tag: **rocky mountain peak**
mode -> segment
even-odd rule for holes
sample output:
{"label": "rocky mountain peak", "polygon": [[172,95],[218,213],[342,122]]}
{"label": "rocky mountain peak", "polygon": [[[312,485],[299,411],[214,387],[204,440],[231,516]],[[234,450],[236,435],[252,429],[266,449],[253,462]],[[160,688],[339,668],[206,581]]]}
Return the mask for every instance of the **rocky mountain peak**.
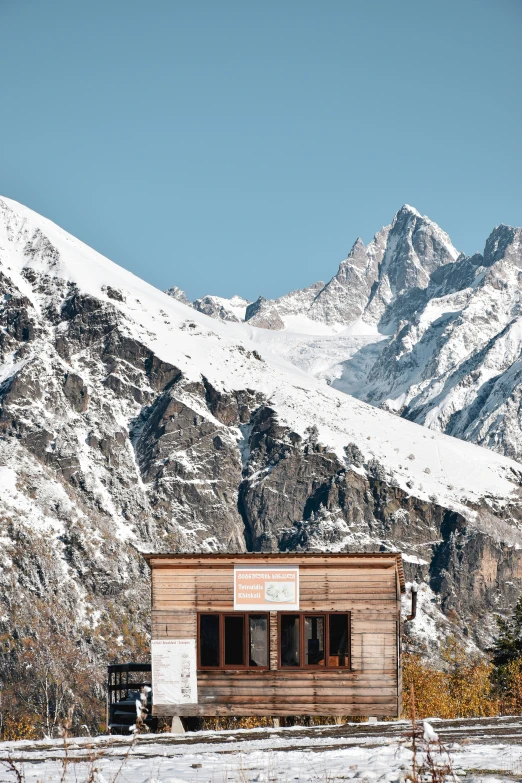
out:
{"label": "rocky mountain peak", "polygon": [[399,321],[394,307],[396,301],[407,291],[415,289],[425,289],[429,284],[431,274],[437,269],[456,260],[459,254],[452,244],[448,235],[435,223],[408,205],[404,205],[396,214],[384,239],[382,256],[374,272],[375,277],[362,319],[388,331]]}
{"label": "rocky mountain peak", "polygon": [[401,208],[396,215],[396,216],[402,214],[409,214],[413,215],[417,217],[423,217],[419,211],[414,207],[408,204],[404,204]]}
{"label": "rocky mountain peak", "polygon": [[516,266],[520,266],[522,255],[522,228],[516,228],[502,224],[493,229],[486,242],[484,253],[484,266],[490,266],[504,259],[514,262]]}
{"label": "rocky mountain peak", "polygon": [[186,305],[192,306],[192,304],[186,295],[184,291],[177,286],[173,286],[165,291],[166,294]]}
{"label": "rocky mountain peak", "polygon": [[248,305],[246,309],[245,318],[251,325],[266,329],[275,330],[279,330],[284,328],[284,324],[273,302],[264,297],[260,296],[256,301]]}
{"label": "rocky mountain peak", "polygon": [[312,332],[314,322],[335,330],[349,327],[358,322],[389,331],[390,325],[398,322],[393,303],[406,291],[417,288],[423,289],[428,286],[431,274],[438,268],[456,260],[459,255],[447,234],[436,224],[413,207],[406,204],[394,216],[392,223],[378,231],[367,246],[358,236],[346,258],[340,263],[337,273],[326,284],[321,281],[273,300],[261,297],[253,304],[212,296],[206,296],[193,302],[193,306],[206,314],[219,319],[237,321],[247,320],[252,325],[273,330],[282,330],[297,317],[309,320]]}
{"label": "rocky mountain peak", "polygon": [[439,266],[458,259],[459,253],[454,247],[448,235],[437,224],[408,205],[404,205],[396,214],[390,227],[389,242],[389,252],[384,265],[389,266],[392,262],[399,264],[414,261],[415,265],[428,271],[432,271]]}
{"label": "rocky mountain peak", "polygon": [[223,321],[240,322],[244,321],[246,309],[250,302],[236,294],[229,299],[211,295],[207,295],[191,302],[188,299],[184,291],[176,286],[173,286],[165,291],[165,293],[180,302],[191,307],[204,314]]}
{"label": "rocky mountain peak", "polygon": [[338,276],[347,265],[351,264],[362,270],[366,269],[368,262],[365,245],[360,237],[358,237],[349,252],[346,259],[341,262],[337,275]]}
{"label": "rocky mountain peak", "polygon": [[198,311],[215,318],[225,321],[240,322],[245,319],[245,312],[249,302],[236,295],[230,299],[215,296],[207,295],[199,299],[195,300],[191,305]]}

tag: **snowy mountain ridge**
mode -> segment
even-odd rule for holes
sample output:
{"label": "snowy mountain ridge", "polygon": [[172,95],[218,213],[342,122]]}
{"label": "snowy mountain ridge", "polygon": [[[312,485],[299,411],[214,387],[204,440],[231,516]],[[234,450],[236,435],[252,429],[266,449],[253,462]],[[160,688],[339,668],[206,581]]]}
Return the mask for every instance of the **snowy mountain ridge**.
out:
{"label": "snowy mountain ridge", "polygon": [[[258,309],[251,306],[242,319],[256,326],[262,326],[256,319],[259,306],[278,314],[280,320],[267,328],[292,330],[292,316],[299,316],[325,326],[334,334],[351,326],[359,319],[370,327],[379,324],[390,302],[411,288],[424,288],[428,285],[430,273],[439,267],[456,260],[459,254],[452,244],[447,234],[428,218],[409,205],[404,205],[395,216],[391,224],[381,229],[366,247],[359,237],[333,278],[327,283],[319,281],[307,288],[289,293],[275,300],[267,300],[261,297],[257,300]],[[205,297],[192,303],[197,310],[201,309],[199,303],[209,299],[223,304],[232,301],[216,297]],[[178,297],[179,288],[167,290],[170,295]],[[218,312],[206,312],[215,317],[221,317]],[[181,291],[182,301],[189,302]]]}
{"label": "snowy mountain ridge", "polygon": [[[54,224],[13,201],[0,198],[0,486],[0,624],[23,623],[16,600],[32,597],[69,612],[71,629],[80,621],[102,629],[94,655],[106,656],[108,639],[119,637],[124,626],[122,654],[131,654],[148,618],[147,572],[137,550],[204,551],[352,551],[403,551],[408,578],[421,581],[432,632],[426,644],[437,645],[435,628],[451,610],[454,627],[471,628],[474,644],[485,644],[493,624],[492,611],[507,610],[518,597],[522,568],[521,465],[516,461],[415,424],[350,396],[328,384],[303,365],[299,367],[279,347],[289,333],[210,316],[158,290],[95,252]],[[379,278],[384,286],[407,292],[424,274],[410,252],[401,281],[388,265]],[[426,231],[414,214],[403,216],[412,248]],[[439,248],[430,261],[437,271],[444,254]],[[369,335],[354,335],[362,351]],[[313,296],[307,290],[295,298],[301,301]],[[236,310],[251,305],[235,299]],[[486,619],[479,625],[471,622],[478,614]]]}
{"label": "snowy mountain ridge", "polygon": [[[297,292],[273,301],[262,300],[258,315],[246,322],[272,331],[254,337],[261,344],[266,343],[290,361],[345,392],[438,431],[442,431],[518,459],[522,458],[522,424],[520,387],[522,354],[520,309],[522,257],[522,229],[501,225],[493,230],[482,253],[467,257],[455,249],[446,233],[412,207],[403,206],[390,225],[378,232],[366,248],[359,238],[329,284],[312,286],[307,300]],[[285,305],[288,301],[296,303],[291,310]]]}
{"label": "snowy mountain ridge", "polygon": [[[306,404],[309,418],[320,427],[321,440],[341,454],[345,443],[352,439],[357,441],[372,440],[368,454],[380,459],[406,483],[413,476],[420,482],[422,477],[412,465],[403,471],[396,463],[394,443],[406,442],[411,449],[418,449],[431,474],[425,474],[423,498],[436,490],[459,509],[462,493],[474,503],[483,491],[502,499],[509,494],[511,476],[520,466],[446,437],[427,433],[422,429],[339,393],[285,362],[274,352],[264,349],[260,360],[245,355],[245,351],[262,350],[261,345],[242,328],[208,319],[203,313],[190,310],[92,250],[51,223],[17,204],[3,198],[0,203],[3,215],[0,251],[14,250],[2,269],[30,300],[35,310],[42,312],[42,304],[26,282],[31,270],[71,286],[78,292],[106,302],[126,317],[125,325],[128,336],[137,337],[163,361],[174,362],[187,379],[200,381],[202,372],[216,388],[241,389],[249,383],[279,405],[280,414],[302,435],[310,421],[299,421],[301,411]],[[445,466],[453,471],[459,470],[453,459],[461,451],[460,462],[475,461],[478,472],[467,481],[464,474],[457,491],[447,492]],[[27,367],[28,358],[21,363],[14,363],[3,371],[5,382]],[[65,323],[59,322],[53,329],[59,336]],[[176,348],[172,347],[172,336],[176,333]],[[423,441],[435,441],[433,448]],[[316,399],[318,405],[314,409],[311,402]]]}

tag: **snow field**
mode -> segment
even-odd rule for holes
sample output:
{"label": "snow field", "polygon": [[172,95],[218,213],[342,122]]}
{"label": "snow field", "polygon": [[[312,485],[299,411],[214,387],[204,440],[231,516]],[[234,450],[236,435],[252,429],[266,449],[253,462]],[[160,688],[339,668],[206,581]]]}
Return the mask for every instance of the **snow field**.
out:
{"label": "snow field", "polygon": [[[129,750],[129,738],[106,737],[73,739],[68,740],[68,754],[71,762],[63,773],[63,742],[46,740],[39,742],[24,741],[0,744],[0,761],[11,757],[22,771],[27,783],[50,783],[56,781],[84,783],[92,772],[95,783],[112,783],[116,778],[127,783],[217,783],[228,781],[240,783],[288,783],[329,782],[347,780],[387,783],[403,783],[411,771],[412,752],[403,739],[385,736],[357,737],[356,726],[349,737],[320,736],[327,727],[310,729],[295,727],[291,729],[188,733],[184,736],[162,735],[141,735]],[[522,775],[522,745],[488,741],[486,724],[484,740],[473,744],[450,742],[447,746],[456,778],[464,781],[485,782],[516,780]],[[430,723],[424,721],[425,739],[437,741],[437,734]],[[377,724],[384,728],[407,728],[409,724],[404,721],[393,724]],[[15,775],[6,771],[1,778],[6,781],[15,781]],[[465,724],[459,734],[466,736]],[[448,761],[445,752],[440,761]]]}

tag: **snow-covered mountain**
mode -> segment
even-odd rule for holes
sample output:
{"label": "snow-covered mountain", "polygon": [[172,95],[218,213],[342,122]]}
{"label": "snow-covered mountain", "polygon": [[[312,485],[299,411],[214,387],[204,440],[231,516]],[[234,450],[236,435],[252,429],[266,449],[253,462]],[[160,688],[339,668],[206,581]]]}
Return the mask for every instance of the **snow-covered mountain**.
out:
{"label": "snow-covered mountain", "polygon": [[[314,361],[297,342],[310,336],[258,328],[249,323],[213,317],[158,290],[104,258],[44,218],[8,199],[0,199],[0,625],[9,633],[32,623],[27,613],[51,607],[61,645],[75,633],[91,659],[104,662],[116,638],[122,657],[142,652],[148,626],[148,574],[139,549],[223,551],[319,549],[325,551],[401,549],[409,578],[422,581],[423,630],[427,644],[436,645],[438,625],[449,623],[478,644],[484,644],[493,625],[492,610],[506,611],[519,596],[522,573],[521,491],[522,466],[515,461],[426,428],[347,395],[314,376]],[[438,251],[431,257],[431,278],[423,275],[412,249],[402,282],[381,259],[373,313],[380,309],[386,286],[404,296],[448,270],[441,260],[451,253],[431,225],[410,212],[403,217],[413,248],[422,242]],[[301,369],[279,349],[285,338],[303,353]],[[251,305],[235,299],[235,317]],[[391,226],[382,259],[395,252],[389,242]],[[294,296],[294,302],[313,298],[310,291]],[[367,337],[355,335],[361,352]],[[315,323],[307,308],[306,324]]]}
{"label": "snow-covered mountain", "polygon": [[[365,399],[398,411],[407,418],[520,459],[522,455],[522,417],[520,384],[522,379],[522,230],[500,225],[488,238],[483,256],[464,258],[433,276],[424,301],[419,300],[409,319],[404,318],[369,373],[364,394]],[[398,301],[397,307],[405,311],[411,303]]]}
{"label": "snow-covered mountain", "polygon": [[[320,323],[334,333],[343,330],[361,320],[362,328],[378,326],[386,331],[393,327],[394,315],[390,307],[398,297],[411,290],[425,289],[428,285],[431,272],[456,260],[459,255],[447,235],[436,224],[406,204],[395,216],[391,224],[380,230],[366,247],[359,237],[344,261],[340,264],[337,274],[327,283],[320,281],[305,289],[292,292],[275,300],[267,300],[262,297],[249,306],[241,319],[264,328],[302,331],[303,322],[312,321],[308,328],[315,331]],[[205,297],[193,303],[196,309],[201,309],[197,304],[206,299],[219,301],[222,307],[232,306],[233,300]],[[177,299],[185,294],[175,287],[166,291]],[[259,321],[259,311],[271,315],[266,324]],[[206,313],[215,317],[224,317],[215,310]]]}
{"label": "snow-covered mountain", "polygon": [[229,299],[207,295],[200,299],[196,299],[191,305],[200,312],[213,317],[217,317],[225,321],[240,322],[245,320],[245,315],[250,302],[238,296],[234,296]]}
{"label": "snow-covered mountain", "polygon": [[191,303],[183,290],[176,286],[172,286],[165,293],[180,302],[193,308],[198,311],[215,318],[226,321],[241,322],[245,320],[245,315],[250,302],[238,296],[234,296],[228,299],[216,296],[207,295]]}
{"label": "snow-covered mountain", "polygon": [[252,314],[247,323],[282,333],[261,333],[252,336],[260,344],[266,344],[291,362],[349,394],[436,430],[479,444],[520,460],[522,456],[522,416],[520,386],[522,354],[520,304],[522,285],[522,229],[498,226],[488,239],[483,253],[468,257],[456,251],[447,235],[434,223],[409,206],[402,207],[390,225],[380,230],[366,248],[359,238],[336,274],[326,285],[321,283],[272,301],[262,299],[250,306]]}

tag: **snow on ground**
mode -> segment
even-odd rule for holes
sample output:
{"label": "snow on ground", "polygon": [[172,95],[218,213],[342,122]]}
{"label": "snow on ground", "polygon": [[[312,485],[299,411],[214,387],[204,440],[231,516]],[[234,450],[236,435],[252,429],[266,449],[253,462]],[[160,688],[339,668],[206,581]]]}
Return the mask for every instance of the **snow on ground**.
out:
{"label": "snow on ground", "polygon": [[[265,350],[285,358],[293,365],[318,378],[324,379],[329,382],[342,377],[348,364],[350,371],[350,378],[361,376],[360,380],[367,376],[369,368],[390,338],[377,334],[360,335],[343,332],[339,334],[312,334],[288,331],[275,331],[250,327],[248,323],[244,325],[245,337],[258,345],[260,351]],[[335,387],[345,392],[343,385],[334,382]],[[365,357],[364,367],[361,363],[360,357]]]}
{"label": "snow on ground", "polygon": [[[188,733],[184,736],[168,735],[148,735],[139,737],[131,747],[128,738],[109,737],[69,739],[67,752],[71,762],[64,771],[63,760],[64,755],[63,742],[56,740],[10,742],[0,743],[0,759],[5,769],[1,780],[17,782],[15,772],[5,768],[5,760],[12,758],[28,783],[70,783],[87,783],[92,772],[90,783],[114,783],[116,778],[123,783],[225,783],[232,780],[238,783],[306,782],[328,783],[343,780],[393,782],[406,781],[412,765],[412,752],[403,733],[410,725],[404,721],[375,724],[369,733],[368,724],[334,727],[267,729]],[[477,783],[520,780],[522,773],[522,746],[519,741],[520,719],[507,719],[505,733],[498,733],[503,719],[483,719],[478,731],[474,720],[469,727],[464,720],[449,733],[450,741],[444,740],[453,768],[455,779]],[[435,738],[447,721],[424,723],[424,738]],[[433,753],[439,762],[447,762],[448,755]]]}
{"label": "snow on ground", "polygon": [[331,336],[335,335],[352,336],[360,336],[375,337],[377,340],[382,338],[374,325],[364,322],[360,317],[347,327],[345,323],[327,323],[311,318],[303,313],[290,314],[282,312],[280,316],[285,326],[282,334],[288,334],[316,336]]}
{"label": "snow on ground", "polygon": [[22,269],[30,267],[48,276],[74,282],[80,291],[103,300],[120,311],[128,334],[151,348],[159,358],[180,368],[187,380],[199,381],[203,373],[217,389],[227,390],[253,388],[264,393],[277,411],[281,421],[303,436],[312,422],[319,428],[319,440],[343,458],[345,446],[352,441],[358,444],[366,460],[377,459],[401,488],[417,497],[458,510],[473,519],[473,512],[466,510],[465,505],[486,501],[496,504],[503,503],[518,492],[522,466],[511,460],[471,444],[434,432],[364,403],[330,387],[326,383],[288,361],[279,337],[241,323],[222,322],[211,318],[181,303],[108,260],[46,219],[11,200],[0,198],[0,246],[3,271],[14,280],[23,282]]}

